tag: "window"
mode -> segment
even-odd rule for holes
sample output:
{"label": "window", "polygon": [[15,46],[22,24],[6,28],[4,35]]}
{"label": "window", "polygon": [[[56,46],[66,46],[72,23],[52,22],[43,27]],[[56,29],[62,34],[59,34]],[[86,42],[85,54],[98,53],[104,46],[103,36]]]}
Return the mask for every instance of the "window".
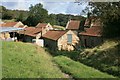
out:
{"label": "window", "polygon": [[67,34],[67,42],[71,44],[72,42],[72,34]]}

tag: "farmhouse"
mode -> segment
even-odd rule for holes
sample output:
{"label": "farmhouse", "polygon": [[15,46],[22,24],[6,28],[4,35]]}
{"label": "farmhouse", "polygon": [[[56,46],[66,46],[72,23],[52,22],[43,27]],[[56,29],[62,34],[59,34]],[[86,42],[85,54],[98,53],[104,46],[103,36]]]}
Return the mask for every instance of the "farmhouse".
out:
{"label": "farmhouse", "polygon": [[93,19],[91,20],[91,24],[90,25],[86,24],[88,21],[88,19],[86,20],[87,22],[85,22],[85,25],[91,27],[89,28],[85,28],[84,31],[80,32],[79,35],[80,33],[81,44],[82,46],[87,47],[94,47],[98,45],[103,42],[103,39],[101,34],[102,30],[102,25],[100,21],[100,19]]}
{"label": "farmhouse", "polygon": [[[44,41],[40,39],[42,36],[44,34],[48,31],[52,29],[53,29],[51,25],[48,23],[49,24],[43,23],[37,23],[39,24],[35,27],[28,27],[23,30],[25,31],[21,31],[19,32],[20,36],[20,40],[24,42],[34,42],[39,45],[40,45],[40,44],[41,40],[43,42]],[[41,43],[41,45],[42,44],[44,43]],[[44,45],[42,45],[42,46],[43,46]]]}
{"label": "farmhouse", "polygon": [[45,45],[44,43],[45,47],[51,48],[49,49],[54,50],[58,50],[56,49],[61,50],[68,50],[68,51],[77,49],[79,45],[79,38],[73,31],[69,30],[60,30],[62,31],[58,30],[51,30],[49,31],[45,34],[43,36],[44,41]]}
{"label": "farmhouse", "polygon": [[80,30],[80,21],[76,20],[72,20],[68,21],[68,22],[66,26],[66,30],[71,30],[75,33],[76,33],[77,35]]}

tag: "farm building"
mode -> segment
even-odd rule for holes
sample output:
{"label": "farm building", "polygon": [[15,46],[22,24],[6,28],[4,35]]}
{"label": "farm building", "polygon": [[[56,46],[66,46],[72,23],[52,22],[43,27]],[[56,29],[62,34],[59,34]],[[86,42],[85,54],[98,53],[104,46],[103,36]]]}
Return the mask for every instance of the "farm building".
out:
{"label": "farm building", "polygon": [[[0,24],[1,29],[6,30],[8,31],[6,33],[5,31],[5,36],[6,34],[8,38],[8,36],[11,38],[16,37],[18,41],[19,39],[19,33],[18,35],[19,29],[23,29],[29,26],[23,24],[23,23],[19,21],[20,22],[8,22],[4,23],[4,22]],[[16,29],[15,30],[15,31],[12,30]],[[17,29],[18,29],[18,30],[17,31]],[[9,32],[9,30],[10,30],[10,31]],[[3,33],[3,32],[2,31],[2,33]]]}
{"label": "farm building", "polygon": [[85,28],[84,31],[83,31],[79,33],[80,35],[81,45],[85,47],[91,47],[89,48],[94,47],[102,43],[103,41],[103,39],[101,34],[102,30],[101,32],[102,28],[102,25],[99,19],[93,19],[91,20],[91,24],[87,25],[89,24],[85,24],[88,22],[88,19],[86,20],[87,22],[84,24],[86,25],[90,27],[91,28]]}
{"label": "farm building", "polygon": [[69,30],[62,30],[64,31],[60,30],[62,31],[58,30],[51,30],[47,32],[47,33],[43,35],[44,43],[45,47],[47,47],[51,49],[52,50],[58,50],[56,49],[61,50],[68,50],[69,51],[77,49],[79,45],[79,38],[73,31]]}
{"label": "farm building", "polygon": [[2,22],[1,27],[13,27],[20,28],[24,28],[28,26],[26,24],[25,26],[22,22],[18,21],[20,22],[9,22],[3,23]]}
{"label": "farm building", "polygon": [[94,16],[91,16],[85,20],[84,26],[85,28],[89,28],[93,26],[101,26],[102,25],[99,18]]}
{"label": "farm building", "polygon": [[[24,29],[25,30],[18,33],[20,34],[20,37],[21,37],[21,41],[23,41],[23,42],[35,42],[37,44],[40,45],[40,41],[42,40],[40,39],[42,35],[45,34],[46,32],[50,30],[53,29],[52,26],[49,23],[47,24],[46,23],[39,23],[36,27],[28,27]],[[43,44],[42,42],[41,44]],[[43,41],[42,41],[43,42]],[[42,46],[43,46],[43,45]]]}
{"label": "farm building", "polygon": [[[1,27],[0,30],[0,40],[9,41],[14,41],[18,39],[18,36],[16,36],[16,32],[23,30],[23,28],[9,27]],[[13,34],[11,37],[10,33],[14,33]]]}
{"label": "farm building", "polygon": [[75,20],[71,20],[69,21],[68,22],[66,26],[66,30],[71,30],[76,34],[78,35],[79,32],[83,30],[81,24],[82,26],[81,21]]}

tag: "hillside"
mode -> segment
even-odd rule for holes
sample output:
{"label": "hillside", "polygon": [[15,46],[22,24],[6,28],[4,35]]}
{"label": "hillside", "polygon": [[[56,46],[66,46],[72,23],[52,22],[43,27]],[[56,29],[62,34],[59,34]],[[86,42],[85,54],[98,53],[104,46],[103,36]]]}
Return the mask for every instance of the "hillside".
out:
{"label": "hillside", "polygon": [[91,67],[89,67],[77,61],[75,61],[67,57],[59,55],[54,56],[54,57],[49,54],[46,49],[37,46],[30,43],[14,42],[3,42],[2,51],[2,77],[5,78],[75,78],[73,79],[80,78],[114,78],[114,76],[106,74],[107,73],[100,72],[100,71],[95,69]]}
{"label": "hillside", "polygon": [[103,73],[98,70],[95,69],[91,67],[89,67],[79,62],[73,60],[67,57],[63,56],[58,56],[54,58],[54,61],[58,64],[61,69],[62,70],[64,70],[62,71],[70,75],[75,79],[80,78],[116,78],[114,76],[106,74],[107,73]]}
{"label": "hillside", "polygon": [[52,56],[48,55],[50,54],[48,53],[42,48],[36,46],[32,44],[17,42],[3,42],[2,53],[2,65],[3,73],[2,71],[3,78],[63,78],[65,77],[63,73],[61,71],[52,61]]}
{"label": "hillside", "polygon": [[120,68],[119,70],[120,66],[119,67],[120,63],[119,61],[120,57],[120,53],[119,55],[120,51],[120,41],[118,40],[108,40],[106,41],[101,45],[91,49],[86,49],[81,53],[80,53],[79,57],[79,61],[89,66],[91,66],[104,72],[108,72],[108,73],[113,75],[118,76],[120,77]]}

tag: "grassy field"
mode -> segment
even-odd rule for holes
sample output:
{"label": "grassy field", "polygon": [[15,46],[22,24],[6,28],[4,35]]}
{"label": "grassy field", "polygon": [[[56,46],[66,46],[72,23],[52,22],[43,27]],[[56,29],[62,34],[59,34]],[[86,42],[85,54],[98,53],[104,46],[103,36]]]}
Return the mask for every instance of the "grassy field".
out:
{"label": "grassy field", "polygon": [[61,30],[65,30],[65,27],[56,25],[54,25],[53,28],[56,29]]}
{"label": "grassy field", "polygon": [[17,20],[14,19],[10,19],[12,20],[1,20],[4,22],[15,22]]}
{"label": "grassy field", "polygon": [[62,78],[66,77],[64,75],[58,67],[53,63],[52,58],[53,60],[52,56],[48,55],[50,54],[48,53],[42,48],[36,46],[32,44],[25,43],[19,42],[3,42],[2,45],[3,45],[2,48],[2,69],[3,69],[2,73],[2,77],[5,78]]}
{"label": "grassy field", "polygon": [[58,56],[54,58],[54,60],[60,67],[64,72],[69,74],[74,78],[116,78],[111,75],[109,75],[105,73],[103,73],[95,69],[82,64],[78,62],[74,61],[67,57],[63,56]]}
{"label": "grassy field", "polygon": [[[68,52],[64,51],[58,51],[55,56],[55,53],[52,57],[49,53],[48,50],[37,46],[29,43],[15,42],[1,42],[3,43],[2,50],[2,77],[5,78],[66,78],[70,77],[77,78],[113,78],[113,76],[107,74],[99,71],[95,69],[82,64],[81,61],[84,61],[82,62],[90,66],[92,66],[89,64],[93,64],[94,62],[94,66],[92,65],[94,67],[96,66],[98,68],[99,66],[102,67],[101,65],[103,65],[101,61],[97,59],[100,58],[105,62],[105,60],[110,59],[108,58],[103,59],[103,54],[101,57],[100,56],[100,55],[95,56],[88,55],[86,56],[85,49],[84,53],[83,51],[79,57],[79,52],[77,51]],[[90,51],[92,55],[95,54],[99,51],[102,50],[103,50],[102,45],[100,49],[101,50],[98,50],[98,47],[94,49],[93,47],[93,50],[95,51],[89,50]],[[110,47],[104,47],[106,46],[104,43],[103,47],[107,48],[104,50],[106,50],[118,45],[118,43],[112,43],[112,41],[110,45],[113,45]],[[78,60],[76,59],[80,57],[80,62],[74,61],[70,59],[73,59]],[[113,64],[115,65],[116,60],[115,62],[113,58],[111,64],[115,63]],[[116,70],[116,66],[115,68],[113,66],[113,70],[114,69]],[[109,61],[107,62],[106,60],[106,63],[110,62]],[[109,66],[105,66],[108,67],[109,69]],[[97,52],[95,53],[92,52]],[[87,56],[89,57],[88,59]],[[111,56],[113,56],[112,54]],[[104,69],[106,69],[105,67]],[[62,54],[59,54],[60,53]],[[68,57],[65,57],[66,56]],[[71,58],[68,58],[69,57]],[[86,63],[85,62],[86,60]],[[67,75],[68,74],[70,75]]]}

